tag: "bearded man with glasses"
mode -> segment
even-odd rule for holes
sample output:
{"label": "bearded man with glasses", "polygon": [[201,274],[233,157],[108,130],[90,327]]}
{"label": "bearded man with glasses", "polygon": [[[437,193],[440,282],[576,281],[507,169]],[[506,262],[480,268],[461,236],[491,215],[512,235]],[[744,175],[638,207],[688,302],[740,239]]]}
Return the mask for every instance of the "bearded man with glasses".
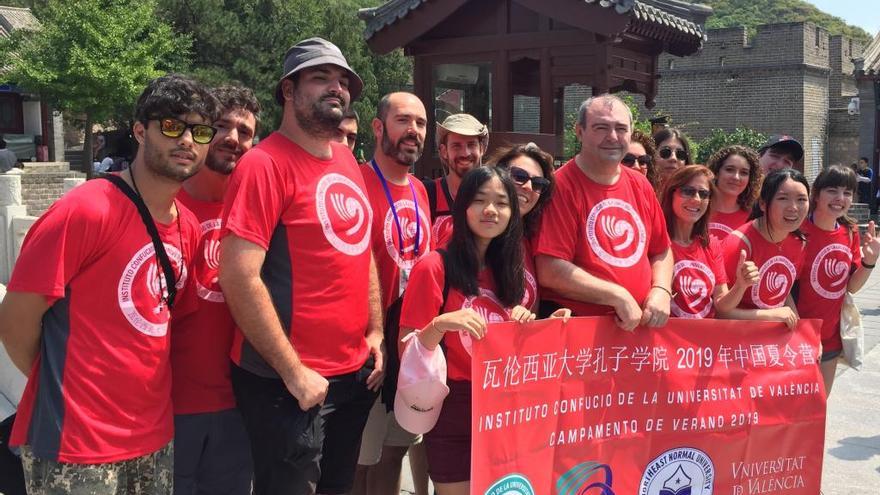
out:
{"label": "bearded man with glasses", "polygon": [[217,99],[200,84],[184,76],[170,75],[151,81],[137,102],[133,134],[140,146],[131,167],[112,180],[92,180],[62,196],[30,229],[11,278],[7,295],[0,307],[0,336],[14,364],[29,376],[9,444],[20,447],[28,493],[159,494],[171,494],[173,417],[172,412],[168,321],[196,308],[191,266],[200,228],[194,215],[174,199],[184,180],[196,173],[204,161],[215,130],[211,125],[218,115]]}

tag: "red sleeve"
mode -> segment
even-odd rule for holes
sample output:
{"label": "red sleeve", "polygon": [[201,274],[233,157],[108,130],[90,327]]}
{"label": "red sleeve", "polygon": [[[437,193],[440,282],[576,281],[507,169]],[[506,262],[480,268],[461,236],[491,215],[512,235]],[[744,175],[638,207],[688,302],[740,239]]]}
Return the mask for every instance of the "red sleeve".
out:
{"label": "red sleeve", "polygon": [[287,185],[284,177],[270,156],[261,149],[255,148],[243,156],[233,173],[224,198],[222,238],[231,233],[267,249],[273,232],[279,222],[284,205],[285,189]]}
{"label": "red sleeve", "polygon": [[26,292],[44,295],[52,303],[65,295],[65,288],[74,276],[87,264],[100,255],[95,251],[110,244],[102,242],[101,233],[106,231],[109,209],[101,207],[107,203],[102,201],[90,204],[80,201],[78,195],[57,201],[37,220],[28,232],[15,265],[8,288],[11,291]]}
{"label": "red sleeve", "polygon": [[[568,184],[563,185],[557,182],[559,186],[543,215],[538,237],[535,243],[535,254],[547,255],[568,261],[572,261],[575,256],[577,242],[581,223],[578,217],[582,209],[581,203],[572,193]],[[561,176],[562,180],[566,180],[565,176]]]}
{"label": "red sleeve", "polygon": [[437,252],[432,252],[419,260],[413,269],[403,297],[400,321],[400,328],[409,328],[422,329],[436,316],[440,313],[443,302],[443,287],[445,279],[445,274],[441,255]]}
{"label": "red sleeve", "polygon": [[710,236],[709,243],[707,249],[707,260],[716,280],[716,287],[728,283],[728,278],[723,258],[721,244],[714,236]]}
{"label": "red sleeve", "polygon": [[735,231],[724,239],[722,246],[722,255],[727,283],[732,284],[736,282],[737,276],[736,270],[741,250],[746,250],[748,260],[751,255],[751,251],[747,245],[737,233],[742,233],[739,231]]}
{"label": "red sleeve", "polygon": [[650,214],[653,218],[650,245],[648,249],[648,256],[653,257],[663,253],[670,248],[671,242],[668,233],[665,217],[658,201],[651,188],[644,191],[651,212]]}

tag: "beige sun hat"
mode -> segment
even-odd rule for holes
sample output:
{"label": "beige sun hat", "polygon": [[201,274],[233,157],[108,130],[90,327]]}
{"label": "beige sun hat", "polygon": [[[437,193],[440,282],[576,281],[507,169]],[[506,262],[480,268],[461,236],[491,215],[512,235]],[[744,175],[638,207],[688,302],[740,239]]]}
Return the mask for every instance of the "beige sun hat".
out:
{"label": "beige sun hat", "polygon": [[440,143],[444,142],[445,138],[449,133],[453,133],[466,136],[476,136],[480,137],[480,141],[484,150],[488,147],[489,135],[488,127],[470,114],[462,113],[448,116],[442,123],[438,123],[436,133],[436,142],[439,148]]}

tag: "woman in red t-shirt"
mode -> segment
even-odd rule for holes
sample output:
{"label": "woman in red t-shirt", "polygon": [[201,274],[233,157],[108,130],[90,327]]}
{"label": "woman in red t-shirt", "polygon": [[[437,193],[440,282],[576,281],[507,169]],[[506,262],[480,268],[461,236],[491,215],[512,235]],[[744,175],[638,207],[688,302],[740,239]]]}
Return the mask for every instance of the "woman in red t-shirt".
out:
{"label": "woman in red t-shirt", "polygon": [[748,262],[743,264],[741,277],[733,290],[729,290],[719,242],[708,234],[708,217],[707,213],[714,190],[714,176],[709,169],[701,165],[688,165],[677,170],[666,179],[661,197],[661,206],[665,216],[675,262],[672,285],[671,316],[683,318],[713,318],[717,307],[728,311],[737,306],[746,288],[757,280],[758,271],[754,263]]}
{"label": "woman in red t-shirt", "polygon": [[757,154],[749,148],[743,146],[735,145],[720,149],[709,158],[707,165],[715,176],[715,187],[711,203],[709,222],[709,234],[716,237],[720,243],[733,231],[748,221],[749,214],[760,189],[762,175]]}
{"label": "woman in red t-shirt", "polygon": [[[524,276],[522,244],[522,226],[516,188],[504,169],[481,167],[470,171],[463,179],[453,207],[453,233],[445,255],[434,251],[422,258],[414,267],[404,296],[400,321],[401,335],[418,332],[417,342],[429,350],[435,349],[442,341],[447,361],[449,394],[444,401],[437,423],[425,436],[429,473],[439,494],[469,494],[471,423],[470,362],[472,339],[483,338],[487,323],[511,320],[530,321],[536,316],[520,304],[524,293]],[[449,287],[445,298],[442,290]]]}
{"label": "woman in red t-shirt", "polygon": [[873,222],[869,225],[864,247],[860,250],[860,237],[855,221],[847,215],[858,185],[856,173],[849,167],[834,165],[823,170],[814,181],[811,199],[811,215],[802,227],[807,238],[804,263],[800,274],[797,307],[801,317],[823,319],[821,335],[822,342],[821,369],[827,395],[831,391],[838,358],[843,351],[840,333],[840,313],[846,291],[853,293],[859,290],[867,280],[880,252],[880,238],[876,237]]}
{"label": "woman in red t-shirt", "polygon": [[799,171],[788,168],[773,172],[764,179],[759,198],[752,215],[756,218],[735,230],[721,243],[728,279],[739,279],[745,260],[751,260],[759,269],[759,280],[745,292],[739,305],[730,311],[718,311],[719,317],[744,320],[765,320],[785,322],[792,329],[799,318],[790,293],[803,262],[805,238],[799,229],[807,215],[809,207],[809,184]]}

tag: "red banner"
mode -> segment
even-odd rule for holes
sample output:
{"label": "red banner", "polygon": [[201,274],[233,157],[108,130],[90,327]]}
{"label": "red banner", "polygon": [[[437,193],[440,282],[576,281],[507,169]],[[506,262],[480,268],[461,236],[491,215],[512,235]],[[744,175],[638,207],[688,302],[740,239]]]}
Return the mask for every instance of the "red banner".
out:
{"label": "red banner", "polygon": [[472,493],[491,495],[699,495],[818,494],[824,449],[825,396],[817,361],[819,350],[819,321],[803,319],[793,332],[780,323],[713,320],[672,320],[664,329],[623,332],[605,317],[541,321],[523,325],[508,323],[491,325],[487,337],[473,346]]}

